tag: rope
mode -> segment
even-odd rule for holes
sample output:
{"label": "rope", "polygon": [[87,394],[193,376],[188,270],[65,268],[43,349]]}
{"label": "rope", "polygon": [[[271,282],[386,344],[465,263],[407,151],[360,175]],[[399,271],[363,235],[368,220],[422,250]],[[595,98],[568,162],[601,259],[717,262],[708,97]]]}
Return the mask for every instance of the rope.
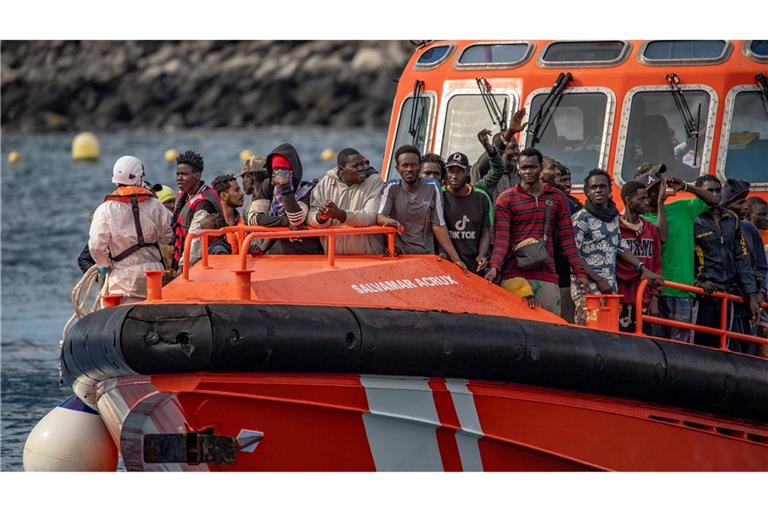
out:
{"label": "rope", "polygon": [[88,304],[88,300],[92,292],[94,285],[99,279],[98,267],[94,264],[86,272],[73,289],[71,295],[71,299],[74,309],[74,313],[67,321],[63,329],[62,336],[62,342],[66,337],[71,326],[76,321],[88,314],[93,312],[103,307],[102,296],[107,293],[108,287],[108,275],[104,277],[103,282],[93,302],[89,308]]}

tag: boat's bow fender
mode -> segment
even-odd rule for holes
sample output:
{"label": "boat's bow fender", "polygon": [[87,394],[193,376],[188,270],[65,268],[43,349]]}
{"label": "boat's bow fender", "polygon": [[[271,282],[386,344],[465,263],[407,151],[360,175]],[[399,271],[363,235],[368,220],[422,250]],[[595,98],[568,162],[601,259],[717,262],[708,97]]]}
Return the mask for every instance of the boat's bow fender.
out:
{"label": "boat's bow fender", "polygon": [[95,407],[94,385],[116,375],[132,375],[136,373],[126,361],[122,352],[122,327],[126,318],[133,308],[132,306],[122,306],[100,310],[84,317],[74,324],[68,333],[63,345],[60,359],[61,375],[62,380],[73,388],[78,397],[91,406]]}
{"label": "boat's bow fender", "polygon": [[122,346],[123,354],[128,365],[140,374],[149,375],[153,374],[204,371],[211,369],[215,350],[212,332],[212,321],[205,306],[193,304],[148,306],[135,306],[126,317],[122,329]]}

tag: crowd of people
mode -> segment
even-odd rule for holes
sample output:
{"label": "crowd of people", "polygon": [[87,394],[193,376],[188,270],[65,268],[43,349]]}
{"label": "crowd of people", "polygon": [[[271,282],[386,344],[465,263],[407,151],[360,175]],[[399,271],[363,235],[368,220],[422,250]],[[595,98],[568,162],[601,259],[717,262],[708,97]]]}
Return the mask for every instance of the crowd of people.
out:
{"label": "crowd of people", "polygon": [[[208,184],[202,179],[204,159],[192,150],[176,157],[177,194],[167,187],[147,184],[140,160],[126,155],[115,163],[112,182],[118,186],[94,213],[88,244],[79,261],[84,271],[93,264],[109,278],[110,293],[121,293],[127,303],[145,298],[144,270],[168,268],[177,273],[184,260],[185,240],[190,233],[242,224],[288,228],[297,232],[296,238],[255,241],[247,250],[254,254],[324,254],[328,243],[323,237],[301,237],[301,231],[309,227],[381,225],[403,227],[394,244],[399,254],[438,254],[462,268],[523,297],[532,308],[541,307],[575,324],[585,324],[585,294],[609,294],[621,296],[620,330],[634,332],[635,307],[642,307],[647,314],[684,323],[719,327],[721,300],[711,295],[722,291],[743,297],[743,303],[728,302],[729,330],[768,338],[768,315],[760,308],[768,293],[768,204],[758,196],[749,197],[750,184],[742,180],[703,175],[693,184],[667,176],[664,162],[644,163],[621,189],[622,212],[612,198],[611,176],[603,169],[592,169],[584,179],[584,204],[571,194],[572,182],[567,163],[558,162],[534,148],[519,149],[515,136],[526,127],[521,109],[504,132],[479,131],[482,155],[474,164],[460,151],[446,157],[422,153],[415,146],[403,145],[393,155],[399,178],[383,181],[366,156],[351,147],[338,152],[336,166],[318,180],[304,180],[301,159],[292,144],[281,144],[265,157],[256,155],[245,161],[239,173],[218,176]],[[647,334],[709,346],[719,346],[719,336],[694,331],[681,324],[671,327],[652,323],[643,326]],[[381,234],[338,238],[336,254],[380,254],[385,250]],[[230,234],[210,240],[209,254],[236,254],[240,249],[236,236]],[[729,339],[731,350],[768,357],[768,346]],[[190,243],[190,265],[202,257],[199,238]],[[665,285],[666,281],[702,288],[704,296]],[[635,304],[639,284],[649,281],[641,304]]]}

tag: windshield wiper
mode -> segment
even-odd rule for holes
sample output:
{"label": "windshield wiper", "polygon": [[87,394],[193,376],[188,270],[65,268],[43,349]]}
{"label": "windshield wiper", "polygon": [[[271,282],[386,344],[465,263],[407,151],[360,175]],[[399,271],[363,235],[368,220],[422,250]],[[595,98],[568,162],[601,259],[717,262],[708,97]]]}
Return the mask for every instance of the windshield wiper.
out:
{"label": "windshield wiper", "polygon": [[498,125],[501,131],[503,132],[507,129],[505,115],[507,107],[507,99],[505,96],[503,106],[500,108],[495,98],[491,92],[491,86],[484,77],[479,77],[475,79],[482,99],[494,125]]}
{"label": "windshield wiper", "polygon": [[546,128],[553,117],[558,104],[565,89],[574,77],[569,73],[560,73],[547,96],[534,116],[530,119],[529,124],[528,133],[532,135],[532,139],[530,147],[534,147],[540,140],[540,136]]}
{"label": "windshield wiper", "polygon": [[[425,110],[421,100],[424,100],[421,95],[424,87],[424,81],[417,80],[414,82],[413,97],[413,101],[414,101],[411,113],[408,132],[412,137],[412,145],[416,145],[417,136],[421,128],[422,122],[424,116]],[[421,111],[419,115],[417,113],[421,105]]]}
{"label": "windshield wiper", "polygon": [[768,103],[768,79],[765,74],[761,73],[755,74],[755,79],[759,86],[761,90],[763,96]]}
{"label": "windshield wiper", "polygon": [[666,74],[666,79],[670,86],[670,90],[673,96],[676,108],[681,116],[688,138],[694,138],[695,142],[693,166],[695,167],[697,163],[699,140],[699,132],[701,108],[701,103],[698,104],[698,110],[695,122],[682,90],[679,85],[680,81],[679,77],[674,73]]}

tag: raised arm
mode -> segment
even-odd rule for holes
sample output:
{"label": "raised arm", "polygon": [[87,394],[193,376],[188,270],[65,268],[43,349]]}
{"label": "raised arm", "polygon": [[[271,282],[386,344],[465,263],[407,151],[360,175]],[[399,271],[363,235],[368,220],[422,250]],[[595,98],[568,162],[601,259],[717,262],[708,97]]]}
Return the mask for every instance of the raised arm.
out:
{"label": "raised arm", "polygon": [[[711,207],[718,204],[717,198],[710,192],[696,186],[687,184],[679,178],[671,177],[666,180],[666,184],[676,192],[682,191],[691,193],[706,203]],[[663,182],[661,186],[664,186]]]}

